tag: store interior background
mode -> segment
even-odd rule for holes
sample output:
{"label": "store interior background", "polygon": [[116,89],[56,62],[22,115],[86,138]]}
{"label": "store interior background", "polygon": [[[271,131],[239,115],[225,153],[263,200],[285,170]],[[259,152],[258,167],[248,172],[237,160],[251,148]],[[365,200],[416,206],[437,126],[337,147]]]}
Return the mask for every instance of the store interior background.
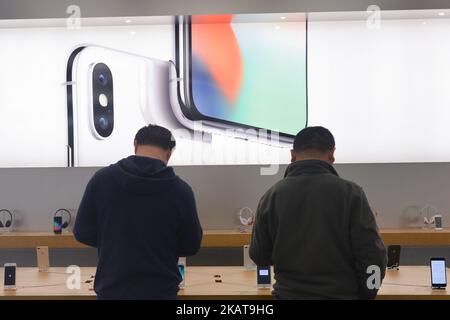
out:
{"label": "store interior background", "polygon": [[[262,1],[258,0],[236,1],[140,1],[136,0],[126,1],[96,1],[95,5],[89,1],[32,1],[0,1],[0,19],[49,18],[64,17],[66,7],[71,4],[81,5],[84,16],[105,16],[162,15],[208,13],[319,12],[342,11],[365,11],[368,5],[376,4],[385,10],[443,9],[447,4],[442,1],[321,1]],[[450,163],[380,163],[376,164],[337,164],[336,168],[342,177],[354,181],[363,187],[373,208],[378,212],[377,219],[380,228],[392,228],[420,226],[419,209],[426,205],[435,205],[443,216],[444,226],[450,227]],[[13,209],[16,216],[16,231],[50,231],[53,214],[57,208],[76,209],[88,180],[98,168],[1,168],[0,173],[0,206]],[[200,218],[204,229],[233,229],[238,227],[237,211],[242,207],[248,206],[255,210],[259,199],[270,186],[282,177],[286,166],[281,166],[277,175],[266,176],[260,175],[260,165],[228,166],[186,166],[176,167],[176,172],[191,184],[196,194]],[[203,248],[197,256],[187,260],[189,265],[242,265],[242,251],[238,248],[227,248],[221,249]],[[96,264],[96,249],[51,249],[51,262],[52,266],[66,266],[72,264],[83,266],[92,266]],[[442,247],[428,248],[409,247],[402,250],[401,264],[426,265],[430,256],[442,256],[450,259],[448,249]],[[0,249],[0,264],[16,260],[19,267],[35,265],[35,251],[31,249]],[[354,22],[344,20],[318,23],[335,23],[351,32]],[[371,98],[355,91],[355,95],[360,95],[362,104]],[[319,24],[315,30],[313,25],[310,30],[321,31]],[[343,74],[335,74],[338,79]],[[314,103],[314,96],[309,104]]]}

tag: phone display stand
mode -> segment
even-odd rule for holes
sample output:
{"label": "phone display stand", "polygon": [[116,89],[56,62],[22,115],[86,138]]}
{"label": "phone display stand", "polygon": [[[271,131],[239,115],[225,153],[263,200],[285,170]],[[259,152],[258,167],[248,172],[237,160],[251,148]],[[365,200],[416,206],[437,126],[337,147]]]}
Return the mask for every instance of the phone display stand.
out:
{"label": "phone display stand", "polygon": [[435,224],[435,218],[438,213],[438,211],[436,207],[432,205],[424,205],[420,211],[420,213],[423,218],[423,229],[434,229],[433,225]]}
{"label": "phone display stand", "polygon": [[388,266],[387,269],[390,270],[399,270],[400,268],[398,264],[396,264],[392,266]]}
{"label": "phone display stand", "polygon": [[72,230],[70,226],[67,227],[62,229],[61,234],[68,234],[72,233]]}
{"label": "phone display stand", "polygon": [[243,248],[243,262],[244,270],[248,271],[252,271],[257,269],[257,265],[254,262],[250,257],[249,253],[250,247],[250,245],[244,245]]}

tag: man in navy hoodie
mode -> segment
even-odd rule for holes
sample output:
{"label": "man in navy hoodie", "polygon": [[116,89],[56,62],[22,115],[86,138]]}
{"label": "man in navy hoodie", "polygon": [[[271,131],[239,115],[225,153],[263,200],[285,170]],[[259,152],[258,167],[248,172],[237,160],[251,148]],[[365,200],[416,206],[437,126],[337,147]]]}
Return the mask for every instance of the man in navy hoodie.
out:
{"label": "man in navy hoodie", "polygon": [[150,125],[138,130],[134,142],[135,154],[99,171],[92,177],[87,186],[79,208],[74,229],[75,238],[80,242],[98,249],[98,264],[94,285],[94,289],[99,299],[176,299],[181,278],[177,265],[178,257],[183,256],[191,256],[198,252],[202,237],[202,229],[199,222],[194,195],[190,186],[176,175],[171,167],[166,166],[175,146],[175,141],[170,131],[160,126]]}

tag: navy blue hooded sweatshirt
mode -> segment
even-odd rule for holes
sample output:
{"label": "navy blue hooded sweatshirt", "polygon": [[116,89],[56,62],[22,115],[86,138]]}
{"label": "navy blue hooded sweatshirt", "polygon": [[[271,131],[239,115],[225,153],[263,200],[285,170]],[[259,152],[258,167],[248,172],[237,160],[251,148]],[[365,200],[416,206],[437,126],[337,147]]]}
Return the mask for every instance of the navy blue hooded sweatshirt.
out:
{"label": "navy blue hooded sweatshirt", "polygon": [[190,186],[177,176],[171,167],[167,167],[164,162],[153,158],[138,156],[131,156],[100,170],[92,177],[87,186],[78,211],[74,231],[75,238],[80,242],[98,249],[98,264],[94,285],[94,289],[99,299],[176,299],[181,279],[177,266],[179,256],[188,256],[196,254],[200,247],[202,232],[197,213],[194,195]]}

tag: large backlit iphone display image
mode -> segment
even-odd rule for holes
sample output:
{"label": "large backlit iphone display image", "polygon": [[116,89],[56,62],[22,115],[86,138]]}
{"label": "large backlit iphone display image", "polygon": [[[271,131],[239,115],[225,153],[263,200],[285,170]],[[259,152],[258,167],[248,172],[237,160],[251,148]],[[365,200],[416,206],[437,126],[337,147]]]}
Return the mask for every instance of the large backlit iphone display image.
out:
{"label": "large backlit iphone display image", "polygon": [[[167,68],[174,54],[173,17],[138,17],[126,18],[116,17],[112,18],[81,18],[80,28],[67,28],[66,19],[42,19],[0,20],[0,122],[0,167],[64,167],[68,165],[91,166],[106,166],[133,152],[133,138],[139,127],[149,123],[149,109],[142,110],[139,102],[145,99],[154,106],[166,107],[170,113],[169,97],[167,91],[168,69],[163,70],[161,81],[155,81],[146,75],[159,75],[161,70],[145,72],[152,66],[143,62],[152,59],[162,61]],[[94,71],[99,71],[100,64],[94,70],[93,63],[107,63],[111,77],[98,84],[96,92],[104,87],[107,101],[103,95],[101,101],[106,107],[97,107],[96,131],[87,125],[93,122],[88,116],[90,82]],[[74,106],[75,112],[73,134],[69,135],[68,119],[73,117],[68,113],[67,98],[76,99]],[[84,45],[85,49],[79,52],[73,62],[74,72],[71,82],[67,81],[68,62],[74,50]],[[74,88],[73,96],[67,97],[67,88]],[[108,111],[110,116],[100,119],[100,114]],[[104,150],[112,145],[116,151]],[[109,85],[113,85],[118,91],[111,91]],[[69,156],[77,153],[76,161]],[[110,136],[102,127],[112,131]],[[141,93],[149,93],[145,96],[137,96]],[[72,139],[79,145],[73,146]],[[158,104],[152,103],[158,98]],[[157,90],[164,91],[161,95]]]}
{"label": "large backlit iphone display image", "polygon": [[88,45],[74,50],[68,62],[67,69],[67,89],[68,139],[69,147],[68,166],[101,166],[134,153],[132,142],[135,134],[138,129],[150,123],[161,125],[173,130],[177,128],[177,122],[172,113],[168,97],[169,65],[168,61],[153,59],[119,50],[93,45]]}
{"label": "large backlit iphone display image", "polygon": [[178,89],[184,116],[192,120],[202,120],[211,125],[226,128],[248,128],[261,129],[278,132],[284,138],[290,138],[307,125],[307,23],[305,14],[291,14],[287,15],[262,14],[258,15],[199,15],[178,18],[176,33],[178,37],[177,48],[178,67],[184,81]]}
{"label": "large backlit iphone display image", "polygon": [[[171,160],[171,165],[247,164],[288,163],[290,153],[276,142],[266,143],[272,136],[269,131],[276,131],[284,142],[291,143],[294,135],[307,124],[306,64],[306,14],[247,14],[243,15],[207,15],[186,17],[186,28],[180,28],[177,17],[83,18],[78,29],[67,28],[65,19],[0,21],[0,42],[4,48],[0,53],[0,161],[0,167],[28,167],[105,166],[133,153],[133,138],[139,128],[151,123],[167,127],[174,133],[177,140],[177,150]],[[26,75],[27,94],[23,95],[24,75]],[[186,46],[187,51],[177,45],[181,40]],[[184,70],[172,76],[173,69]]]}

